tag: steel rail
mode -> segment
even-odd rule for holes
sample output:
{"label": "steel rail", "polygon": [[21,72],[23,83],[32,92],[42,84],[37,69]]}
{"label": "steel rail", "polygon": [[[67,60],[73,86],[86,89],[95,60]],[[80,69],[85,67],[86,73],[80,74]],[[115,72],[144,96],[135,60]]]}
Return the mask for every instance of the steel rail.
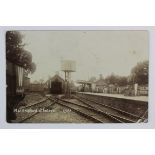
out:
{"label": "steel rail", "polygon": [[81,98],[86,100],[97,104],[103,106],[114,110],[123,114],[125,114],[129,116],[132,116],[133,118],[137,118],[137,119],[141,118],[142,119],[146,119],[142,117],[134,114],[120,109],[107,105],[103,103],[98,102],[87,98],[74,96],[76,98]]}
{"label": "steel rail", "polygon": [[[26,121],[31,118],[40,113],[38,110],[37,112],[36,112],[29,116],[23,119],[16,123],[22,123]],[[53,103],[47,106],[44,107],[47,108],[55,104],[55,101],[53,101]],[[37,103],[30,106],[29,107],[31,107],[37,105],[37,104]],[[50,98],[47,98],[47,99],[41,102],[41,103],[46,101]],[[27,107],[29,106],[25,107],[27,108]],[[39,101],[39,103],[40,103],[40,102]]]}
{"label": "steel rail", "polygon": [[[103,110],[96,109],[93,107],[94,108],[90,107],[89,107],[75,103],[68,101],[60,99],[56,99],[62,102],[68,103],[81,107],[86,109],[89,110],[96,112],[98,115],[99,113],[109,118],[118,123],[125,123],[125,122],[121,120],[124,120],[123,118],[116,116],[107,112],[101,111]],[[131,122],[132,121],[126,120],[125,121]]]}
{"label": "steel rail", "polygon": [[76,98],[76,99],[85,104],[91,107],[92,108],[100,111],[106,113],[106,114],[111,116],[122,121],[122,123],[133,123],[137,122],[130,119],[120,116],[119,116],[115,114],[109,113],[111,112],[105,112],[102,110],[100,110],[97,108],[88,103],[87,103],[84,101],[80,99]]}
{"label": "steel rail", "polygon": [[24,109],[32,107],[44,102],[48,100],[48,98],[46,98],[44,99],[34,103],[21,108],[22,109]]}

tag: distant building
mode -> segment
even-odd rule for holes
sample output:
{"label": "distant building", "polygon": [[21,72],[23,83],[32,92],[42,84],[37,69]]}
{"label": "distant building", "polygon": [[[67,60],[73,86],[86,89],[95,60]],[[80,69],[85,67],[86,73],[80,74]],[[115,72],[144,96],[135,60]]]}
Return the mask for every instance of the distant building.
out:
{"label": "distant building", "polygon": [[31,83],[29,89],[30,92],[43,92],[44,90],[44,84],[36,83]]}
{"label": "distant building", "polygon": [[56,75],[48,79],[46,83],[47,87],[47,89],[50,93],[55,94],[60,94],[64,93],[65,86],[65,82],[64,79],[57,74]]}
{"label": "distant building", "polygon": [[107,85],[104,80],[104,79],[101,78],[95,82],[96,88],[95,86],[95,91],[99,93],[108,93],[106,92],[107,90],[106,89]]}
{"label": "distant building", "polygon": [[78,87],[78,91],[85,92],[92,92],[92,82],[87,81],[83,80],[78,80],[77,83],[81,85]]}
{"label": "distant building", "polygon": [[25,78],[24,76],[24,87],[25,91],[29,91],[30,87],[30,78],[26,76]]}

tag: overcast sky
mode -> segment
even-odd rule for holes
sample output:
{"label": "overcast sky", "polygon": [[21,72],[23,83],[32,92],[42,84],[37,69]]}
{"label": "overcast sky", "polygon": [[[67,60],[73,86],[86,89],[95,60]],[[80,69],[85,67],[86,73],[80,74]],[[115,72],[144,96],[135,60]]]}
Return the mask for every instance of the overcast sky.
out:
{"label": "overcast sky", "polygon": [[60,68],[61,64],[60,63],[62,59],[70,59],[76,61],[76,72],[72,74],[72,80],[88,80],[91,76],[95,76],[98,78],[100,73],[104,77],[112,73],[120,75],[129,75],[132,67],[134,67],[139,61],[148,60],[149,50],[149,40],[147,31],[21,31],[24,36],[23,42],[28,44],[24,48],[32,53],[33,59],[37,66],[37,70],[34,74],[30,75],[32,81],[42,79],[47,80],[48,76],[53,76],[58,70],[62,78],[64,75]]}

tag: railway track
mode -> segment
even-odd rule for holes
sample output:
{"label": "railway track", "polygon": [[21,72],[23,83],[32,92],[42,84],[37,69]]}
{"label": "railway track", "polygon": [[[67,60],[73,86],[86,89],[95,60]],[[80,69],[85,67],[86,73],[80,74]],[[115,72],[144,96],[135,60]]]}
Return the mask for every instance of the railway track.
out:
{"label": "railway track", "polygon": [[[19,118],[21,119],[17,121],[17,123],[21,123],[25,122],[35,116],[41,112],[40,108],[41,110],[41,108],[46,109],[54,105],[55,104],[55,100],[52,100],[52,103],[51,100],[48,98],[47,98],[43,100],[35,103],[36,104],[29,105],[20,109],[21,111],[25,111],[26,112],[22,115],[25,117]],[[49,101],[51,102],[48,102]]]}
{"label": "railway track", "polygon": [[[114,114],[117,118],[117,116],[122,118],[126,121],[123,123],[130,123],[143,122],[146,118],[144,116],[140,116],[130,113],[126,111],[124,111],[120,109],[104,104],[90,99],[81,97],[74,96],[75,98],[81,102],[82,102],[87,105],[91,107],[96,109],[100,109],[104,111],[108,111],[112,114]],[[139,121],[140,120],[142,121]]]}
{"label": "railway track", "polygon": [[64,106],[71,109],[73,111],[74,111],[79,114],[95,122],[96,123],[109,123],[113,122],[118,123],[133,123],[135,122],[131,120],[123,117],[121,117],[117,115],[104,111],[100,109],[99,109],[86,105],[85,106],[83,102],[78,103],[72,102],[65,100],[63,100],[59,98],[58,97],[56,103],[60,105]]}
{"label": "railway track", "polygon": [[[33,109],[37,110],[29,113],[25,112],[23,116],[17,121],[17,123],[21,123],[25,122],[40,113],[41,112],[37,109],[44,108],[44,109],[52,107],[52,105],[57,104],[62,105],[60,106],[66,107],[88,119],[94,122],[95,123],[130,123],[143,122],[145,119],[145,115],[141,117],[131,113],[124,111],[121,110],[114,107],[97,102],[86,98],[74,96],[74,99],[69,100],[65,99],[61,99],[61,97],[57,96],[51,96],[49,97],[45,97],[47,98],[40,101],[22,108],[19,110],[23,110],[25,111],[28,109]],[[148,111],[144,112],[147,113],[147,112]]]}

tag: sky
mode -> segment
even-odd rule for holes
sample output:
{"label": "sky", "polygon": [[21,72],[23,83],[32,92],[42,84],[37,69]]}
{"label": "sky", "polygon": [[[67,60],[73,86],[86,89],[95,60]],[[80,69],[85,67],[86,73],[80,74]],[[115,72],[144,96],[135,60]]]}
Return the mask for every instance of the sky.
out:
{"label": "sky", "polygon": [[25,49],[32,53],[33,59],[37,66],[35,73],[29,75],[31,82],[42,79],[47,80],[49,76],[53,76],[59,72],[60,76],[64,77],[64,74],[61,70],[61,60],[74,60],[76,63],[76,72],[72,72],[72,79],[76,81],[77,80],[87,80],[94,75],[97,79],[101,73],[105,77],[113,73],[122,76],[127,76],[130,74],[131,70],[137,63],[141,61],[148,60],[149,54],[149,38],[148,31],[20,31],[24,36],[23,43],[26,43]]}

